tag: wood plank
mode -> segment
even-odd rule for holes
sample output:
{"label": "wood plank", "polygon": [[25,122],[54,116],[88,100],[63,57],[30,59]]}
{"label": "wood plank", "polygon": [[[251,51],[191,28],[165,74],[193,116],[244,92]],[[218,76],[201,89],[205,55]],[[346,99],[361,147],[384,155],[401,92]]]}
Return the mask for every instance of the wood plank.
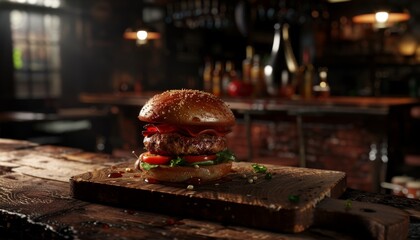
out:
{"label": "wood plank", "polygon": [[38,146],[33,149],[33,151],[39,152],[49,156],[62,157],[65,155],[69,154],[73,154],[83,152],[83,150],[77,148],[65,147],[61,146],[45,145],[41,145],[43,146]]}
{"label": "wood plank", "polygon": [[0,138],[0,152],[4,152],[9,151],[20,149],[29,148],[33,147],[38,146],[38,144],[27,141],[21,140],[17,140]]}
{"label": "wood plank", "polygon": [[[248,178],[255,175],[250,163],[234,163],[232,173],[223,181],[217,183],[194,186],[192,190],[187,189],[187,184],[147,184],[142,177],[140,171],[126,172],[126,168],[133,167],[130,162],[113,167],[90,172],[72,177],[70,181],[72,196],[79,199],[155,211],[182,216],[187,216],[232,224],[286,232],[302,232],[312,224],[312,217],[315,205],[326,197],[338,197],[345,191],[345,174],[341,172],[301,168],[285,167],[274,165],[268,165],[269,171],[274,174],[271,180],[265,180],[262,174],[254,183],[249,183]],[[121,178],[109,178],[108,175],[112,172],[123,173]],[[299,201],[290,201],[288,196],[299,196]]]}
{"label": "wood plank", "polygon": [[361,237],[382,240],[403,240],[408,238],[409,215],[407,213],[396,208],[383,205],[361,202],[332,199],[326,198],[316,208],[314,225],[325,228],[329,228],[343,232],[357,232]]}
{"label": "wood plank", "polygon": [[18,174],[11,174],[0,178],[0,189],[7,188],[8,194],[2,195],[0,207],[0,228],[7,229],[7,233],[12,238],[18,237],[22,239],[33,238],[37,239],[43,238],[56,239],[60,238],[73,239],[131,239],[135,238],[150,239],[239,239],[301,239],[305,240],[322,239],[359,239],[348,234],[317,228],[312,228],[298,234],[292,234],[278,233],[227,225],[219,223],[182,218],[165,215],[139,211],[128,208],[117,208],[95,204],[91,204],[73,199],[68,197],[68,184],[52,181],[38,179]]}
{"label": "wood plank", "polygon": [[41,146],[35,145],[29,148],[18,149],[9,151],[1,151],[0,149],[0,163],[3,162],[12,162],[17,159],[23,158],[28,155],[31,154],[36,153],[40,155],[51,157],[60,158],[67,154],[76,153],[82,152],[82,150],[80,149],[65,147],[46,145]]}
{"label": "wood plank", "polygon": [[41,179],[23,175],[16,173],[11,173],[0,176],[0,209],[17,212],[22,214],[29,215],[33,218],[58,211],[62,211],[76,204],[77,205],[82,205],[87,204],[80,201],[77,201],[70,196],[69,191],[68,184],[60,182]]}
{"label": "wood plank", "polygon": [[[69,191],[68,184],[60,182],[40,179],[15,173],[0,176],[0,232],[3,237],[26,239],[116,239],[131,239],[135,238],[148,239],[218,239],[222,238],[231,239],[305,239],[309,240],[318,239],[353,239],[344,234],[320,229],[314,229],[298,234],[284,234],[233,226],[227,226],[219,223],[174,217],[166,215],[140,211],[127,208],[118,208],[84,202],[69,197]],[[2,230],[6,230],[3,235]]]}
{"label": "wood plank", "polygon": [[76,208],[64,214],[60,214],[49,217],[46,220],[53,223],[58,222],[66,226],[71,226],[74,233],[74,238],[85,239],[188,239],[231,239],[235,240],[252,239],[258,240],[263,239],[313,240],[326,239],[357,239],[348,234],[341,233],[322,229],[309,229],[301,233],[293,234],[271,232],[262,230],[252,229],[236,226],[228,226],[224,224],[213,222],[183,218],[135,210],[127,208],[117,208],[95,204],[89,204],[78,209]]}
{"label": "wood plank", "polygon": [[[404,210],[410,214],[410,218],[414,219],[418,222],[420,219],[420,201],[417,199],[412,199],[400,196],[393,195],[389,194],[379,193],[366,192],[360,193],[358,190],[348,189],[342,197],[342,198],[354,201],[365,202],[370,203],[381,204],[394,207],[400,209]],[[419,231],[420,234],[420,228]]]}
{"label": "wood plank", "polygon": [[41,153],[37,152],[31,152],[13,160],[12,162],[19,165],[19,167],[13,168],[13,171],[37,177],[42,178],[66,182],[68,182],[69,178],[75,174],[79,174],[84,172],[88,170],[93,170],[103,168],[103,164],[91,164],[79,162],[69,161],[65,161],[61,159],[54,157],[46,156]]}
{"label": "wood plank", "polygon": [[62,147],[46,146],[40,146],[35,148],[5,152],[0,152],[0,166],[11,168],[12,171],[36,177],[59,181],[68,182],[70,177],[91,170],[99,169],[104,167],[113,165],[118,162],[126,160],[123,158],[118,158],[105,154],[83,152],[82,150],[78,149]]}
{"label": "wood plank", "polygon": [[52,227],[50,223],[40,221],[40,218],[51,215],[54,215],[60,212],[66,212],[76,207],[81,207],[87,204],[87,203],[72,199],[69,195],[68,184],[60,182],[44,180],[22,175],[22,174],[13,173],[0,176],[0,230],[5,230],[4,235],[9,235],[13,238],[28,239],[28,237],[38,239],[44,238],[51,239],[65,238],[64,234],[59,232],[59,228]]}
{"label": "wood plank", "polygon": [[[101,164],[104,166],[110,166],[114,165],[119,162],[124,162],[128,161],[128,159],[123,157],[117,157],[107,154],[100,153],[84,152],[74,152],[70,153],[64,154],[61,156],[67,160],[84,163],[95,164]],[[134,162],[134,158],[133,156],[133,160]]]}

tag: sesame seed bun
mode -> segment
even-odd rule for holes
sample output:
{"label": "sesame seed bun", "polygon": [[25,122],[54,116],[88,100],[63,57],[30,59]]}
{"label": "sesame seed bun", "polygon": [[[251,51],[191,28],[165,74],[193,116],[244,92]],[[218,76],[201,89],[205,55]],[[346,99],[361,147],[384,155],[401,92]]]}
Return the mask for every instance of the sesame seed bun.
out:
{"label": "sesame seed bun", "polygon": [[154,96],[148,100],[141,110],[138,116],[139,120],[150,123],[162,123],[178,125],[210,126],[227,127],[231,127],[235,125],[235,119],[233,114],[229,107],[220,99],[214,95],[203,91],[184,89],[186,90],[170,90]]}

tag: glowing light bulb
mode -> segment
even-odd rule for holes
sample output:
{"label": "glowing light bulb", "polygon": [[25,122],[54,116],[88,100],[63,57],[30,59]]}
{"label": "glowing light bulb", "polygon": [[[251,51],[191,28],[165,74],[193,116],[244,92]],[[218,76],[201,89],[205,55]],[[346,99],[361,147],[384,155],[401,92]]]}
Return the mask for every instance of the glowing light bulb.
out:
{"label": "glowing light bulb", "polygon": [[141,30],[139,31],[137,31],[137,36],[138,40],[146,40],[148,35],[147,31]]}
{"label": "glowing light bulb", "polygon": [[321,77],[319,78],[325,79],[327,76],[327,72],[325,71],[320,71],[319,76]]}
{"label": "glowing light bulb", "polygon": [[265,76],[270,76],[272,74],[273,70],[272,66],[268,65],[264,67],[264,72]]}
{"label": "glowing light bulb", "polygon": [[389,13],[387,12],[383,12],[383,11],[381,12],[377,12],[375,15],[375,20],[379,23],[383,23],[387,22],[389,18]]}

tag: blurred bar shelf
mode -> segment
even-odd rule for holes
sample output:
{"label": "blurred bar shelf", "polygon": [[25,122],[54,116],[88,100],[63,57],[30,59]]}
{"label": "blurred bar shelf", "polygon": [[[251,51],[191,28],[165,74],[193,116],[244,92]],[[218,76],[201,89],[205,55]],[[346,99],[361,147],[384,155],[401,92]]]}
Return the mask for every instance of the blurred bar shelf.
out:
{"label": "blurred bar shelf", "polygon": [[[331,97],[327,98],[316,98],[307,100],[297,99],[286,100],[282,99],[264,98],[265,99],[258,98],[254,99],[244,98],[223,98],[232,110],[243,112],[269,112],[274,111],[291,113],[292,115],[299,114],[313,113],[317,114],[326,113],[352,114],[385,115],[389,114],[390,109],[394,107],[401,107],[403,106],[410,107],[420,104],[419,100],[412,98],[371,97]],[[135,94],[126,93],[120,94],[106,94],[84,93],[80,95],[80,101],[84,103],[95,104],[108,104],[120,106],[128,106],[141,107],[155,93]]]}

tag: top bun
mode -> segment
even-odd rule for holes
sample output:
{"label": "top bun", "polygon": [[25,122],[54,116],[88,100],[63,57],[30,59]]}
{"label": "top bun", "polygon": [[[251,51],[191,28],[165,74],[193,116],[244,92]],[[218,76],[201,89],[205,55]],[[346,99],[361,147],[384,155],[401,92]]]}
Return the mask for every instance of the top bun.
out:
{"label": "top bun", "polygon": [[232,127],[235,123],[235,119],[233,114],[229,107],[219,98],[212,94],[206,92],[195,90],[170,90],[154,96],[148,100],[141,110],[138,117],[141,121],[153,123],[164,123],[178,125],[216,126],[221,127]]}

